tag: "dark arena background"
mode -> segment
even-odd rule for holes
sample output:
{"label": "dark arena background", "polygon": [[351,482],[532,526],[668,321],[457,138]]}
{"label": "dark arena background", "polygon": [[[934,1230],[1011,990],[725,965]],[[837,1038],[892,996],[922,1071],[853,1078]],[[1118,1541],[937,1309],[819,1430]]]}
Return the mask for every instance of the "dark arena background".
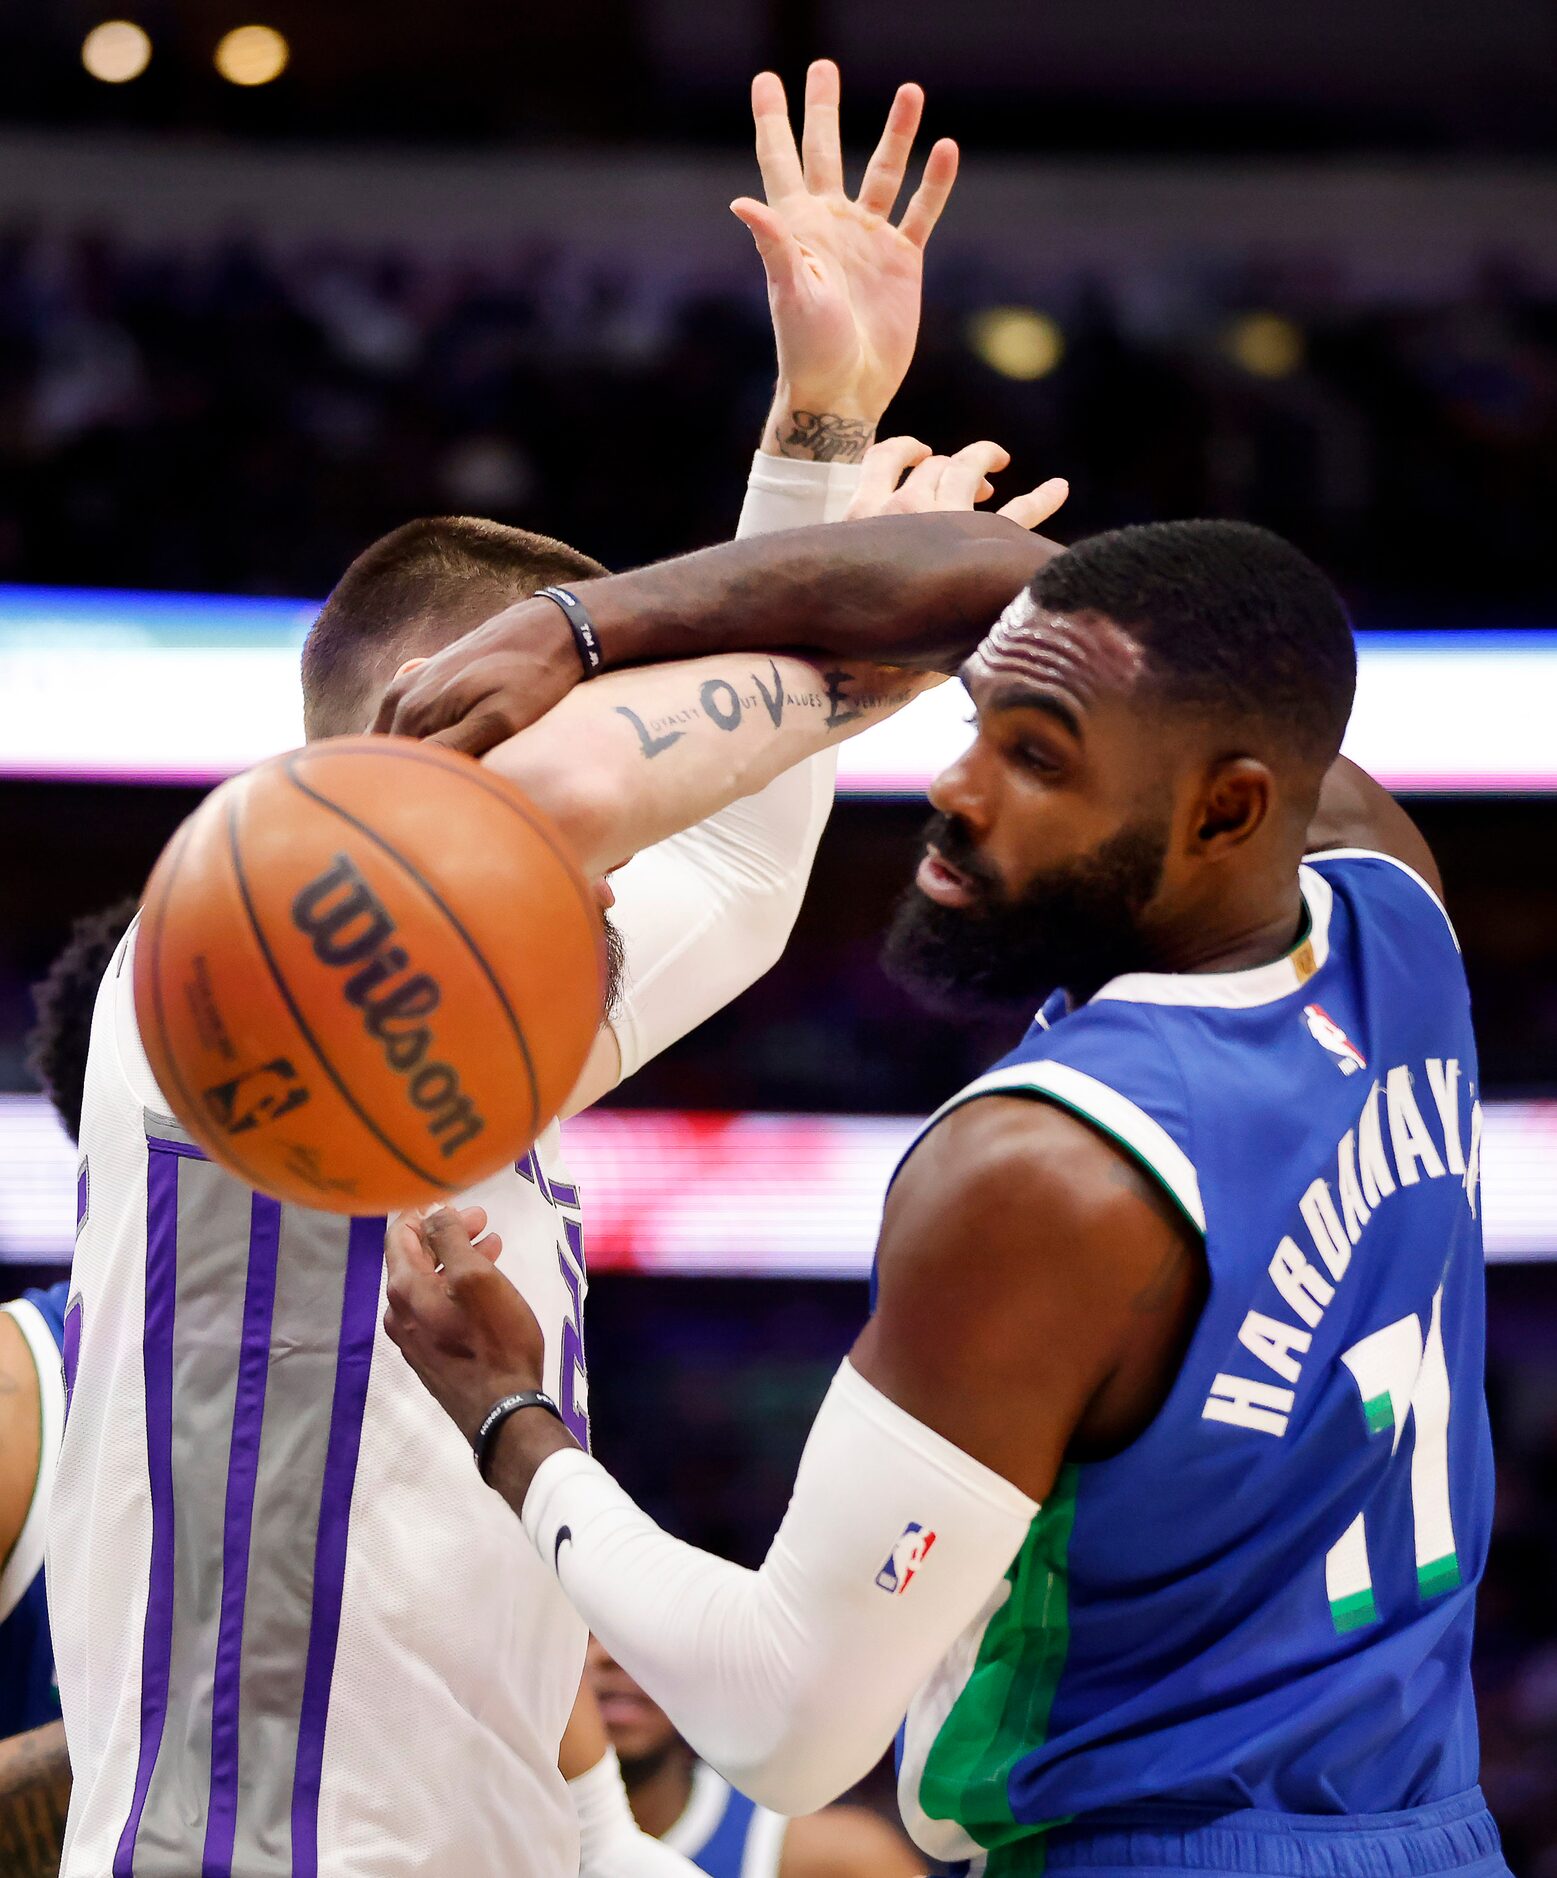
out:
{"label": "dark arena background", "polygon": [[[767,64],[798,94],[807,59],[826,53],[843,67],[845,146],[861,157],[899,80],[925,83],[928,133],[959,138],[963,175],[929,250],[920,352],[886,426],[949,448],[989,435],[1012,451],[1011,490],[1057,473],[1072,483],[1057,536],[1182,515],[1245,517],[1288,534],[1339,581],[1363,636],[1355,754],[1403,796],[1439,855],[1475,998],[1487,1108],[1484,1174],[1497,1513],[1476,1658],[1487,1796],[1521,1878],[1557,1878],[1557,342],[1557,14],[1547,0],[1300,0],[1300,4],[913,0],[583,0],[542,8],[463,0],[428,7],[349,0],[148,0],[120,22],[86,0],[0,2],[0,1288],[61,1277],[72,1244],[74,1156],[26,1069],[31,992],[78,916],[139,890],[166,837],[215,779],[301,739],[293,689],[300,636],[340,570],[374,536],[419,513],[477,513],[560,536],[620,569],[729,537],[773,382],[761,270],[727,203],[754,189],[746,85]],[[935,694],[907,736],[873,732],[845,752],[841,792],[793,942],[765,980],[573,1128],[568,1156],[585,1194],[595,1450],[652,1513],[698,1544],[756,1563],[779,1517],[810,1414],[861,1319],[881,1189],[913,1124],[1011,1043],[1028,1013],[954,1026],[921,1013],[880,972],[877,940],[912,865],[927,779],[964,733],[949,695]]]}

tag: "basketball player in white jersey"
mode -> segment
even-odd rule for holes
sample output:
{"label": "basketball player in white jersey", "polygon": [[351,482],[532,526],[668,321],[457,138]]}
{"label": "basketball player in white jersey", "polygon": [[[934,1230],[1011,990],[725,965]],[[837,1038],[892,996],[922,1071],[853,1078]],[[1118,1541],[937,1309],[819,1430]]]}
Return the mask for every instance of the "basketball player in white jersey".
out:
{"label": "basketball player in white jersey", "polygon": [[[511,1878],[576,1870],[578,1827],[557,1767],[557,1744],[579,1683],[585,1632],[545,1568],[514,1556],[509,1517],[380,1332],[383,1223],[287,1209],[249,1191],[202,1157],[172,1121],[142,1053],[130,995],[133,930],[120,947],[98,994],[83,1119],[79,1230],[65,1345],[70,1408],[50,1521],[49,1588],[74,1787],[64,1878],[428,1873]],[[595,876],[627,860],[616,889],[629,975],[568,1110],[584,1106],[760,976],[783,947],[828,808],[834,744],[905,702],[914,686],[853,669],[735,655],[602,679],[506,748],[497,762],[557,816]],[[917,322],[920,253],[951,184],[956,153],[939,145],[900,227],[889,222],[922,105],[916,89],[900,93],[857,202],[844,197],[837,151],[835,69],[813,69],[802,169],[775,80],[759,80],[755,102],[769,204],[740,204],[767,263],[784,377],[742,520],[744,531],[827,518],[847,508],[876,420],[907,366]],[[542,584],[596,570],[571,550],[489,524],[416,524],[367,551],[333,594],[304,658],[310,735],[361,728],[388,677]],[[587,1440],[582,1214],[552,1127],[521,1162],[467,1195],[466,1227],[502,1233],[505,1264],[546,1327],[547,1383],[574,1433]],[[897,496],[891,486],[924,450],[908,444],[874,459],[877,499],[897,507],[966,506],[1004,455],[990,446],[916,464]],[[233,1102],[235,1127],[264,1127],[272,1097],[260,1077]],[[1037,521],[1061,492],[1048,488],[1015,510]]]}

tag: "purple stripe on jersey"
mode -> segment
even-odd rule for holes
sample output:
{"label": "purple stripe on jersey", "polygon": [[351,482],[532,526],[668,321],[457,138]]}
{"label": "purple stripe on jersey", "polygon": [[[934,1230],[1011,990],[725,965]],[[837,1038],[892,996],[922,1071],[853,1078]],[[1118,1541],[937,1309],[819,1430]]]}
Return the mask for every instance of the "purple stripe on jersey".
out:
{"label": "purple stripe on jersey", "polygon": [[88,1217],[90,1188],[89,1167],[88,1162],[84,1157],[79,1165],[77,1181],[77,1204],[76,1231],[77,1237]]}
{"label": "purple stripe on jersey", "polygon": [[386,1219],[354,1218],[350,1224],[339,1348],[315,1550],[312,1613],[300,1712],[291,1815],[293,1878],[318,1878],[318,1812],[327,1719],[342,1606],[350,1511],[377,1320]]}
{"label": "purple stripe on jersey", "polygon": [[83,1313],[83,1300],[78,1294],[69,1300],[63,1323],[61,1351],[65,1398],[65,1414],[68,1421],[78,1365]]}
{"label": "purple stripe on jersey", "polygon": [[172,1453],[172,1370],[177,1256],[178,1166],[177,1144],[149,1143],[147,1170],[147,1244],[143,1354],[148,1477],[152,1517],[150,1564],[141,1667],[140,1744],[132,1803],[111,1867],[115,1878],[131,1878],[138,1830],[166,1724],[173,1628],[174,1560]]}
{"label": "purple stripe on jersey", "polygon": [[252,1200],[244,1308],[235,1395],[223,1533],[222,1588],[211,1706],[210,1791],[201,1878],[231,1878],[237,1813],[241,1660],[251,1534],[269,1365],[282,1209],[278,1202],[255,1193]]}
{"label": "purple stripe on jersey", "polygon": [[191,1143],[174,1139],[148,1137],[148,1146],[156,1151],[179,1157],[205,1161],[209,1158],[204,1151]]}
{"label": "purple stripe on jersey", "polygon": [[549,1193],[555,1205],[573,1208],[579,1205],[578,1189],[573,1186],[554,1181],[549,1183]]}

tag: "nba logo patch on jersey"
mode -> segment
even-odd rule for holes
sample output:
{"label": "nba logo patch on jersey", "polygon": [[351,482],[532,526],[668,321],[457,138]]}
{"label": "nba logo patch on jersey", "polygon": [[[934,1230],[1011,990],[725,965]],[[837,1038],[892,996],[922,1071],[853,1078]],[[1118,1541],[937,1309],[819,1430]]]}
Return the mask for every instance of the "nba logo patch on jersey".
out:
{"label": "nba logo patch on jersey", "polygon": [[910,1522],[894,1544],[891,1553],[876,1576],[876,1585],[893,1595],[902,1595],[935,1542],[936,1534],[932,1529],[928,1531],[916,1522]]}
{"label": "nba logo patch on jersey", "polygon": [[1315,1003],[1304,1006],[1304,1017],[1311,1034],[1318,1043],[1334,1057],[1343,1074],[1349,1076],[1366,1067],[1366,1059],[1341,1029],[1321,1006]]}

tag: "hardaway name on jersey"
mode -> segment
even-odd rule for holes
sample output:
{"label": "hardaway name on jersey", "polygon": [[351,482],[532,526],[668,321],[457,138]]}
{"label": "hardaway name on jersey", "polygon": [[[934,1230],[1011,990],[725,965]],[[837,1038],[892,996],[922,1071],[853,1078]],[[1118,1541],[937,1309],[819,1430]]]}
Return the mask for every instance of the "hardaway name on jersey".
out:
{"label": "hardaway name on jersey", "polygon": [[918,1699],[904,1730],[900,1799],[919,1844],[947,1860],[1028,1844],[1050,1824],[1108,1809],[1187,1807],[1376,1816],[1427,1805],[1475,1788],[1479,1752],[1468,1668],[1474,1592],[1487,1552],[1493,1482],[1483,1387],[1483,1260],[1479,1208],[1480,1105],[1467,988],[1453,932],[1438,902],[1411,871],[1381,856],[1336,851],[1301,869],[1307,930],[1285,959],[1227,975],[1127,975],[1072,1012],[1056,997],[1009,1058],[946,1106],[994,1093],[1044,1098],[1085,1118],[1151,1171],[1204,1242],[1210,1292],[1167,1401],[1138,1440],[1103,1463],[1065,1465],[1006,1581]]}
{"label": "hardaway name on jersey", "polygon": [[[555,1757],[581,1674],[586,1632],[505,1505],[478,1480],[468,1447],[383,1334],[383,1221],[310,1212],[257,1195],[205,1158],[169,1118],[139,1046],[130,987],[133,928],[108,971],[94,1013],[81,1142],[86,1211],[71,1279],[79,1336],[49,1533],[47,1579],[74,1782],[63,1877],[371,1878],[444,1871],[465,1878],[549,1878],[577,1868],[577,1824]],[[505,1244],[501,1262],[535,1308],[546,1339],[547,1380],[579,1437],[587,1438],[581,1319],[584,1277],[578,1196],[562,1172],[554,1128],[523,1161],[461,1197],[484,1206]]]}

